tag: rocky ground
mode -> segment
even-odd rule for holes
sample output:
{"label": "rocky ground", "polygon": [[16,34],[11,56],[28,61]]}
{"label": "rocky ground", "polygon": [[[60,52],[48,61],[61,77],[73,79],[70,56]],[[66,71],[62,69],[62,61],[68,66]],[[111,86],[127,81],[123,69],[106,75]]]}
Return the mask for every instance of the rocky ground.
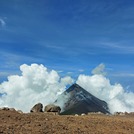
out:
{"label": "rocky ground", "polygon": [[134,116],[132,115],[119,116],[103,115],[96,115],[98,114],[92,115],[76,116],[56,115],[49,114],[43,113],[19,113],[15,111],[10,111],[0,110],[0,134],[134,134]]}

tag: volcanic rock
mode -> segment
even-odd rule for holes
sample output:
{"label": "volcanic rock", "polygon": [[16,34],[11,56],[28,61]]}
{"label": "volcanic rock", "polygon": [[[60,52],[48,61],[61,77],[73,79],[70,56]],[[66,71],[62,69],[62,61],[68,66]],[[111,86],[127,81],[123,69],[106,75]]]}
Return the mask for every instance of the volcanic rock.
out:
{"label": "volcanic rock", "polygon": [[18,113],[22,114],[23,113],[22,110],[17,110]]}
{"label": "volcanic rock", "polygon": [[53,104],[49,104],[51,105],[46,105],[44,111],[45,112],[55,112],[60,113],[61,109],[60,107]]}
{"label": "volcanic rock", "polygon": [[41,103],[37,103],[37,104],[33,106],[33,108],[29,111],[32,112],[43,112],[42,108],[43,110],[43,105]]}
{"label": "volcanic rock", "polygon": [[4,110],[7,111],[11,109],[7,107],[4,107],[0,108],[0,110]]}

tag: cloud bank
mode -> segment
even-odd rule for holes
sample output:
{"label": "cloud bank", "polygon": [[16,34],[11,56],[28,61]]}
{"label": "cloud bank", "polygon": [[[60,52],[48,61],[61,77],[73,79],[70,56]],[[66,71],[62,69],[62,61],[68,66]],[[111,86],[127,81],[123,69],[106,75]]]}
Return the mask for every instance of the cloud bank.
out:
{"label": "cloud bank", "polygon": [[[52,103],[57,99],[58,95],[65,91],[67,86],[74,83],[74,80],[70,77],[68,76],[64,77],[60,77],[60,75],[54,70],[50,70],[46,68],[46,67],[42,65],[34,64],[28,65],[24,64],[20,66],[21,74],[22,75],[12,75],[8,77],[8,81],[1,83],[0,88],[0,94],[5,94],[0,97],[0,107],[5,106],[12,107],[23,110],[25,112],[29,112],[31,107],[35,104],[39,102],[43,103],[43,105],[48,105],[46,104]],[[124,111],[130,112],[134,111],[134,93],[128,92],[130,93],[126,92],[125,91],[121,85],[117,83],[113,85],[111,84],[109,79],[105,76],[103,71],[105,68],[105,64],[101,64],[93,70],[93,75],[90,75],[80,74],[77,79],[76,82],[78,84],[88,91],[89,92],[100,99],[105,101],[107,102],[110,109],[110,112],[113,113],[117,111],[119,111],[126,112]],[[68,97],[63,97],[65,98],[61,98],[61,101],[57,102],[61,107],[64,107],[64,103]]]}
{"label": "cloud bank", "polygon": [[104,76],[105,73],[103,72],[104,68],[105,68],[103,64],[101,64],[93,70],[94,74],[95,75],[90,76],[86,75],[83,74],[79,75],[78,80],[75,82],[78,84],[88,91],[89,92],[100,99],[105,101],[107,102],[111,113],[117,112],[134,112],[134,93],[130,92],[129,93],[124,90],[121,84],[117,83],[116,83],[113,85],[111,84],[109,79]]}
{"label": "cloud bank", "polygon": [[[20,109],[26,112],[30,111],[30,109],[34,104],[40,102],[44,104],[42,105],[48,105],[46,104],[52,103],[57,99],[58,95],[65,91],[67,85],[71,85],[73,83],[73,79],[72,78],[68,76],[61,78],[55,70],[49,70],[45,67],[42,65],[33,64],[30,66],[24,64],[20,66],[20,69],[22,73],[19,77],[19,75],[13,75],[8,77],[8,81],[4,82],[0,85],[0,93],[4,93],[5,94],[1,97],[0,98],[0,106],[4,106],[13,107],[17,109]],[[63,102],[62,104],[59,104],[62,106]]]}

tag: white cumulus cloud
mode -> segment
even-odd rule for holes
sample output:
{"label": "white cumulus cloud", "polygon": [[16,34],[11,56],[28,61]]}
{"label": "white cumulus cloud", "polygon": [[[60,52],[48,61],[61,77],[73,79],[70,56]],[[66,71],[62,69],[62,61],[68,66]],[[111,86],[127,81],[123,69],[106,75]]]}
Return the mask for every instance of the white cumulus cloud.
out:
{"label": "white cumulus cloud", "polygon": [[[77,81],[75,82],[78,84],[88,91],[89,92],[100,99],[105,101],[107,102],[111,113],[117,112],[118,111],[125,112],[125,111],[129,112],[133,112],[134,110],[134,93],[129,93],[125,92],[125,91],[121,85],[122,84],[111,84],[109,79],[107,78],[102,74],[96,73],[98,74],[90,75],[92,76],[82,74],[80,75],[79,76]],[[103,66],[101,67],[100,66],[96,68],[103,68],[104,70]]]}
{"label": "white cumulus cloud", "polygon": [[101,74],[105,75],[106,73],[105,71],[104,73],[105,67],[106,66],[102,63],[100,64],[95,68],[92,70],[92,74]]}
{"label": "white cumulus cloud", "polygon": [[48,70],[45,66],[36,64],[33,64],[29,66],[25,64],[24,64],[20,66],[20,69],[22,73],[22,75],[13,75],[8,77],[8,81],[3,82],[0,86],[0,92],[2,93],[6,93],[0,99],[0,106],[3,106],[14,107],[14,108],[23,110],[24,112],[28,112],[33,105],[39,102],[43,103],[43,105],[48,105],[46,104],[52,103],[56,100],[59,94],[63,92],[68,84],[72,84],[73,83],[73,79],[70,77],[69,76],[61,78],[58,73],[54,70],[48,71]]}

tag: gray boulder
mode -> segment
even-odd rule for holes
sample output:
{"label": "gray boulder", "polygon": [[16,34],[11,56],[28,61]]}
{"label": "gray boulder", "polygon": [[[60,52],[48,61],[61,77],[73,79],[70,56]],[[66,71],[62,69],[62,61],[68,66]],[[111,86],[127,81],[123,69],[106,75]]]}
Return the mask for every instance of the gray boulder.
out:
{"label": "gray boulder", "polygon": [[37,103],[37,104],[33,106],[33,108],[29,111],[32,112],[43,112],[42,108],[43,110],[43,105],[41,103]]}
{"label": "gray boulder", "polygon": [[61,110],[61,108],[60,107],[53,104],[48,104],[50,105],[46,105],[44,111],[45,112],[54,112],[59,114]]}
{"label": "gray boulder", "polygon": [[21,110],[17,110],[18,113],[22,114],[23,112]]}
{"label": "gray boulder", "polygon": [[1,110],[7,111],[11,111],[15,112],[16,111],[15,108],[3,107],[1,108],[0,109]]}
{"label": "gray boulder", "polygon": [[1,110],[9,111],[11,109],[7,107],[3,107],[1,108],[0,109]]}

